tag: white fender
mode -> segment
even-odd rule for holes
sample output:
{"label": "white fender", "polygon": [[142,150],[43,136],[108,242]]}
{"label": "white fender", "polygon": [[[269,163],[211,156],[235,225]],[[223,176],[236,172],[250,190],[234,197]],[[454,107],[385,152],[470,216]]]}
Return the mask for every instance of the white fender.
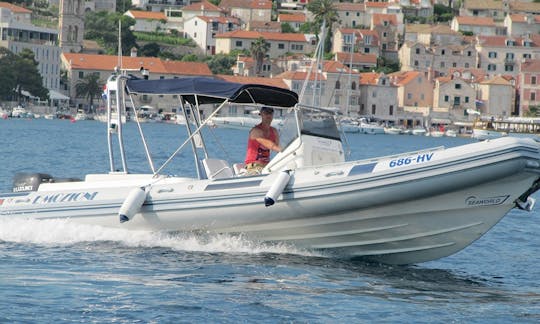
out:
{"label": "white fender", "polygon": [[272,185],[266,194],[264,201],[266,207],[273,205],[277,199],[282,193],[284,189],[288,183],[291,177],[289,173],[289,169],[284,171],[281,171],[277,178]]}
{"label": "white fender", "polygon": [[145,200],[146,200],[147,192],[145,187],[136,187],[130,191],[127,197],[122,204],[118,213],[121,224],[133,218],[135,214],[139,212]]}

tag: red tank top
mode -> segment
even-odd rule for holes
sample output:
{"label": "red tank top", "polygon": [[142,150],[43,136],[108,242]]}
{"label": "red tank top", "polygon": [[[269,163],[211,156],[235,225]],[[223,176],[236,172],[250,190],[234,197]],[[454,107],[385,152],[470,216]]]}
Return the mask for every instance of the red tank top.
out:
{"label": "red tank top", "polygon": [[[269,149],[262,145],[255,139],[249,138],[248,141],[246,156],[245,160],[245,164],[254,163],[258,163],[265,164],[269,163],[270,159],[270,149]],[[270,132],[268,137],[265,137],[275,143],[277,138],[277,134],[273,128],[270,128]],[[260,128],[259,129],[263,130],[262,126],[263,125],[259,124],[254,127]]]}

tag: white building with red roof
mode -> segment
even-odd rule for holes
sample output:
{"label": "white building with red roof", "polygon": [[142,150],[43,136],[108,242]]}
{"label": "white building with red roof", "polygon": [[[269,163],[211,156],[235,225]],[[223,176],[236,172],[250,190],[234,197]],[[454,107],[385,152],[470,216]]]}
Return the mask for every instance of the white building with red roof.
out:
{"label": "white building with red roof", "polygon": [[[112,55],[103,55],[72,53],[62,53],[61,57],[63,70],[67,71],[67,76],[70,81],[68,93],[74,103],[82,108],[87,102],[86,98],[78,97],[75,90],[76,84],[86,76],[90,74],[97,74],[101,83],[105,84],[106,80],[113,72],[118,65],[119,57]],[[186,76],[213,76],[207,64],[199,62],[190,62],[168,61],[153,57],[138,57],[124,56],[122,59],[122,69],[136,70],[145,69],[149,71],[149,79],[157,79],[178,78]]]}
{"label": "white building with red roof", "polygon": [[261,32],[251,31],[237,30],[216,35],[216,53],[221,53],[228,54],[235,50],[250,50],[251,44],[259,38],[263,38],[266,42],[270,43],[270,49],[267,54],[271,58],[276,58],[284,55],[288,53],[297,54],[301,54],[314,52],[316,45],[316,37],[312,35],[289,33]]}
{"label": "white building with red roof", "polygon": [[184,26],[184,31],[197,45],[205,55],[212,55],[216,54],[216,35],[234,31],[240,29],[240,23],[237,18],[229,17],[220,17],[196,16],[185,21]]}
{"label": "white building with red roof", "polygon": [[130,10],[123,14],[135,20],[135,24],[136,25],[132,26],[133,31],[142,32],[151,32],[162,31],[167,28],[167,19],[164,13],[162,12],[143,11],[137,10]]}
{"label": "white building with red roof", "polygon": [[451,24],[451,29],[457,32],[467,32],[471,33],[475,35],[492,36],[497,35],[497,27],[493,18],[489,17],[477,17],[461,16],[457,16],[452,19]]}
{"label": "white building with red roof", "polygon": [[507,31],[507,35],[512,36],[524,36],[537,33],[540,31],[540,15],[522,14],[510,14],[505,17],[504,21],[504,25]]}
{"label": "white building with red roof", "polygon": [[34,54],[34,58],[38,64],[38,70],[41,75],[43,86],[51,90],[59,90],[60,86],[60,57],[61,49],[59,45],[58,30],[31,25],[30,17],[33,11],[5,2],[0,2],[0,31],[2,38],[0,41],[0,46],[5,47],[17,55],[24,49],[30,49]]}

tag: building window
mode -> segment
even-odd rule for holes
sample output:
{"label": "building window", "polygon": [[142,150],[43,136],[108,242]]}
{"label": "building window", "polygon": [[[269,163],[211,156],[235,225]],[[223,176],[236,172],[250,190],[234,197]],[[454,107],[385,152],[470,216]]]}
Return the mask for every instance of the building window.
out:
{"label": "building window", "polygon": [[531,76],[531,83],[532,85],[536,85],[537,83],[537,77],[535,76]]}
{"label": "building window", "polygon": [[340,81],[338,81],[340,80],[336,81],[335,85],[335,89],[340,89]]}
{"label": "building window", "polygon": [[351,84],[351,88],[352,90],[356,90],[356,83],[354,80]]}
{"label": "building window", "polygon": [[415,52],[417,53],[415,54],[420,54],[420,48],[416,48]]}
{"label": "building window", "polygon": [[441,50],[441,55],[444,56],[445,54],[445,50],[443,50],[445,49]]}
{"label": "building window", "polygon": [[457,67],[457,63],[455,61],[453,64],[452,62],[452,67],[455,68]]}
{"label": "building window", "polygon": [[469,97],[467,96],[465,98],[464,97],[465,103],[469,103]]}
{"label": "building window", "polygon": [[79,71],[78,76],[79,76],[79,80],[80,79],[84,78],[84,72],[83,71]]}
{"label": "building window", "polygon": [[514,71],[514,67],[511,65],[505,65],[505,71],[509,72]]}
{"label": "building window", "polygon": [[278,49],[283,50],[281,49],[285,49],[285,44],[281,43],[278,43]]}
{"label": "building window", "polygon": [[455,89],[461,89],[461,84],[457,83],[459,84],[455,84]]}
{"label": "building window", "polygon": [[372,98],[376,98],[377,96],[376,91],[373,91],[372,94]]}
{"label": "building window", "polygon": [[389,115],[393,115],[394,110],[394,106],[392,105],[390,105],[389,108]]}
{"label": "building window", "polygon": [[530,95],[530,100],[532,101],[536,101],[536,94],[535,92],[531,92]]}
{"label": "building window", "polygon": [[496,71],[496,65],[494,64],[488,64],[488,68],[487,66],[488,71]]}
{"label": "building window", "polygon": [[446,95],[444,97],[444,102],[449,102],[449,97],[450,96]]}
{"label": "building window", "polygon": [[376,115],[376,105],[374,104],[372,104],[372,115]]}
{"label": "building window", "polygon": [[469,63],[465,63],[464,66],[465,68],[469,68]]}
{"label": "building window", "polygon": [[237,40],[235,43],[235,46],[238,47],[242,47],[243,46],[242,41]]}
{"label": "building window", "polygon": [[489,58],[497,58],[497,53],[495,52],[489,52],[488,55]]}
{"label": "building window", "polygon": [[472,51],[468,51],[467,54],[468,57],[472,56]]}
{"label": "building window", "polygon": [[440,62],[440,67],[443,68],[445,67],[445,62]]}
{"label": "building window", "polygon": [[407,99],[410,99],[408,100],[412,99],[412,94],[410,93],[407,94]]}
{"label": "building window", "polygon": [[419,63],[416,59],[414,62],[414,66],[418,66],[419,64]]}
{"label": "building window", "polygon": [[340,96],[335,96],[334,99],[334,103],[335,105],[339,105],[340,101]]}

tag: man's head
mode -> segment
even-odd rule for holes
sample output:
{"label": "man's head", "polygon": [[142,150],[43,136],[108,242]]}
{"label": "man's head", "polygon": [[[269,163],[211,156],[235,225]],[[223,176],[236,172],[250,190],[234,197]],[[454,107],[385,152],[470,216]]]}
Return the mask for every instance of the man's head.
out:
{"label": "man's head", "polygon": [[260,114],[273,114],[274,110],[273,108],[265,106],[262,106],[260,110]]}

